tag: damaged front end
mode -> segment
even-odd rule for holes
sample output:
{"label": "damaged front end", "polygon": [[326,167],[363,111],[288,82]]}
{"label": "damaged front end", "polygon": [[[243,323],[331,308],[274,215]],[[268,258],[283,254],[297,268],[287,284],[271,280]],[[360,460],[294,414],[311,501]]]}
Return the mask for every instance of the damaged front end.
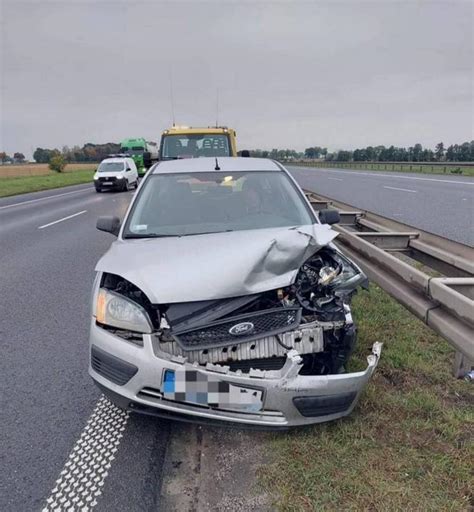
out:
{"label": "damaged front end", "polygon": [[[141,412],[175,417],[190,416],[199,421],[214,420],[260,426],[283,427],[326,421],[349,414],[378,362],[382,345],[374,344],[365,372],[345,373],[344,368],[356,344],[356,329],[351,314],[350,299],[359,286],[367,286],[367,278],[359,268],[329,244],[305,260],[289,286],[238,297],[166,304],[153,304],[138,287],[116,274],[100,273],[96,285],[98,300],[105,304],[96,304],[97,314],[92,324],[91,374],[106,394],[121,406]],[[122,300],[130,302],[129,322],[116,322],[99,311],[109,311],[107,300]],[[117,349],[116,337],[127,341]],[[127,308],[127,304],[114,307]]]}

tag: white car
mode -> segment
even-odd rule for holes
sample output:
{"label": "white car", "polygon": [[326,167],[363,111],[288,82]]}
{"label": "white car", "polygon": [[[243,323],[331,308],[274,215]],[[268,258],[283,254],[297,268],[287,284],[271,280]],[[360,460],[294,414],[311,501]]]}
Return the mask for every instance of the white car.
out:
{"label": "white car", "polygon": [[116,157],[112,158],[107,158],[100,163],[94,176],[94,184],[97,192],[101,192],[104,190],[112,189],[124,191],[129,189],[138,187],[138,174],[135,162],[132,158],[124,157]]}

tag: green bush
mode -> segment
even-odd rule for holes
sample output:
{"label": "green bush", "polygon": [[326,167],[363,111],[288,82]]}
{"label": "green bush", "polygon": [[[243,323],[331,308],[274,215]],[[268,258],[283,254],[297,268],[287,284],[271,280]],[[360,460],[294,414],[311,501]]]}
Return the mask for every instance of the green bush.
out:
{"label": "green bush", "polygon": [[66,166],[66,161],[62,154],[57,154],[50,158],[49,167],[50,169],[56,172],[62,172]]}

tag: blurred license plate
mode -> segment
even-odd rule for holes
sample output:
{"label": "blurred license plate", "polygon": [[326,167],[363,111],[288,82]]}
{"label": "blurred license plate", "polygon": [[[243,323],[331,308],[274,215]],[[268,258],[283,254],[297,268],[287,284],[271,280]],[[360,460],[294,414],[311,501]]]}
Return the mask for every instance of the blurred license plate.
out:
{"label": "blurred license plate", "polygon": [[217,377],[211,376],[199,371],[189,370],[166,370],[163,377],[162,390],[164,398],[175,401],[186,402],[232,410],[250,412],[259,412],[262,408],[262,391],[244,387],[237,386],[221,380]]}
{"label": "blurred license plate", "polygon": [[102,182],[102,185],[113,185],[113,182],[109,182],[106,181]]}

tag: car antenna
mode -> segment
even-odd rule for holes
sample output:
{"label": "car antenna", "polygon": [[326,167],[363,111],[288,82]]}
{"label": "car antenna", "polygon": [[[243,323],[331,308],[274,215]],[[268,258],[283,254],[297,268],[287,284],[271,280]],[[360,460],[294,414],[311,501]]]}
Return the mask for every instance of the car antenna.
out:
{"label": "car antenna", "polygon": [[173,86],[172,73],[171,64],[169,67],[169,82],[171,110],[172,118],[172,125],[174,128],[175,124],[175,112],[174,107]]}
{"label": "car antenna", "polygon": [[215,169],[213,169],[217,171],[221,170],[219,166],[218,160],[216,156],[215,161]]}

